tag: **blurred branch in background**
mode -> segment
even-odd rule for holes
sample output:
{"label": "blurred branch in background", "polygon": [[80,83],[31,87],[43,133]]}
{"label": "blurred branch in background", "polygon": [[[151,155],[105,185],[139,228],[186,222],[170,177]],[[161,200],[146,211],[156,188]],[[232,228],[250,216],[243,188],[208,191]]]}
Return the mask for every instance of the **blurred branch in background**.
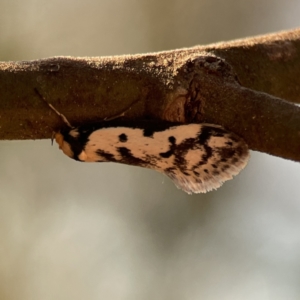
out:
{"label": "blurred branch in background", "polygon": [[37,139],[50,137],[53,130],[60,127],[59,121],[34,92],[35,88],[75,125],[85,122],[94,121],[117,114],[132,103],[140,100],[126,117],[132,120],[144,118],[186,123],[193,122],[205,122],[219,124],[243,137],[251,149],[294,160],[300,161],[300,108],[293,103],[300,103],[300,29],[264,36],[223,43],[149,54],[129,56],[76,58],[70,57],[57,57],[40,60],[20,62],[0,62],[0,117],[1,139]]}

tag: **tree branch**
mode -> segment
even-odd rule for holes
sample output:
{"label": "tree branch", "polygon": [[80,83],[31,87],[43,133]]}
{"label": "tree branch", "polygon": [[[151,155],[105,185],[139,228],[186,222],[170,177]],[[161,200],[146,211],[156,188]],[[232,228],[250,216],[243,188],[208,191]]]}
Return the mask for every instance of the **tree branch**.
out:
{"label": "tree branch", "polygon": [[207,122],[221,125],[243,137],[251,149],[294,160],[300,161],[300,108],[293,103],[300,103],[300,29],[236,41],[156,53],[129,56],[80,58],[64,57],[56,57],[42,60],[19,62],[0,62],[0,139],[30,139],[49,138],[53,130],[60,127],[60,121],[39,97],[34,92],[35,88],[75,125],[116,115],[135,102],[126,118],[133,120],[144,118],[186,123],[193,122]]}

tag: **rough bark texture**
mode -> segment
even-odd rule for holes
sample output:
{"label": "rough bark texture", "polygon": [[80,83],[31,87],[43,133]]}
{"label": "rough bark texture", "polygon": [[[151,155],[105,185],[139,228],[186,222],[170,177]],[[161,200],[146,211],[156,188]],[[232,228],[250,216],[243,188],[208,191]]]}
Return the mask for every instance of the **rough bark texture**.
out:
{"label": "rough bark texture", "polygon": [[61,121],[34,92],[35,88],[75,125],[101,119],[115,115],[132,105],[131,110],[126,114],[126,118],[133,120],[146,118],[186,123],[195,122],[205,122],[219,124],[243,137],[251,149],[294,160],[300,161],[300,108],[293,103],[300,103],[300,29],[265,36],[185,49],[131,56],[74,58],[70,57],[57,57],[33,61],[17,62],[0,62],[0,139],[34,139],[49,138],[53,130],[60,127]]}

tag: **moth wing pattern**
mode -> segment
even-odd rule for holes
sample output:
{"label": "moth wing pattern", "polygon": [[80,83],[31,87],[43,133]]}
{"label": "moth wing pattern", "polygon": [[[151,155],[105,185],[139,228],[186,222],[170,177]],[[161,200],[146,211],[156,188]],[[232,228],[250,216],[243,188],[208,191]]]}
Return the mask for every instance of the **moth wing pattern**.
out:
{"label": "moth wing pattern", "polygon": [[108,124],[104,126],[80,127],[70,129],[65,132],[57,133],[56,140],[65,154],[79,161],[92,162],[117,162],[153,169],[165,174],[174,182],[176,186],[189,194],[196,193],[204,193],[218,188],[226,181],[231,179],[245,167],[249,158],[249,153],[247,145],[241,138],[217,125],[203,123],[171,126],[157,130],[150,127],[117,126]]}
{"label": "moth wing pattern", "polygon": [[172,179],[176,186],[189,194],[198,193],[204,193],[218,188],[226,181],[231,179],[241,171],[246,165],[249,159],[249,152],[247,144],[237,135],[226,130],[220,126],[211,124],[199,124],[199,131],[193,138],[184,140],[178,147],[178,153],[175,154],[175,165],[180,166],[177,168],[170,168],[165,170],[165,174]]}

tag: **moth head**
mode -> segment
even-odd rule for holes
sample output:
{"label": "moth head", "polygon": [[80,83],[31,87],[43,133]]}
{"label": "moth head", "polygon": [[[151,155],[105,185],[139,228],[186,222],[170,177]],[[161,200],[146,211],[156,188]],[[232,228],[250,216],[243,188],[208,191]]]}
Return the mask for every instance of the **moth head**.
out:
{"label": "moth head", "polygon": [[72,150],[71,146],[65,139],[63,134],[59,131],[60,132],[54,132],[54,134],[53,135],[55,140],[59,147],[59,149],[61,149],[65,155],[69,156],[70,158],[74,158],[74,152]]}
{"label": "moth head", "polygon": [[84,145],[86,144],[86,140],[80,134],[78,130],[78,128],[74,128],[64,127],[58,131],[53,133],[53,139],[55,140],[59,147],[63,152],[63,153],[73,159],[81,161],[85,161],[87,157],[86,158],[86,154],[84,150]]}

